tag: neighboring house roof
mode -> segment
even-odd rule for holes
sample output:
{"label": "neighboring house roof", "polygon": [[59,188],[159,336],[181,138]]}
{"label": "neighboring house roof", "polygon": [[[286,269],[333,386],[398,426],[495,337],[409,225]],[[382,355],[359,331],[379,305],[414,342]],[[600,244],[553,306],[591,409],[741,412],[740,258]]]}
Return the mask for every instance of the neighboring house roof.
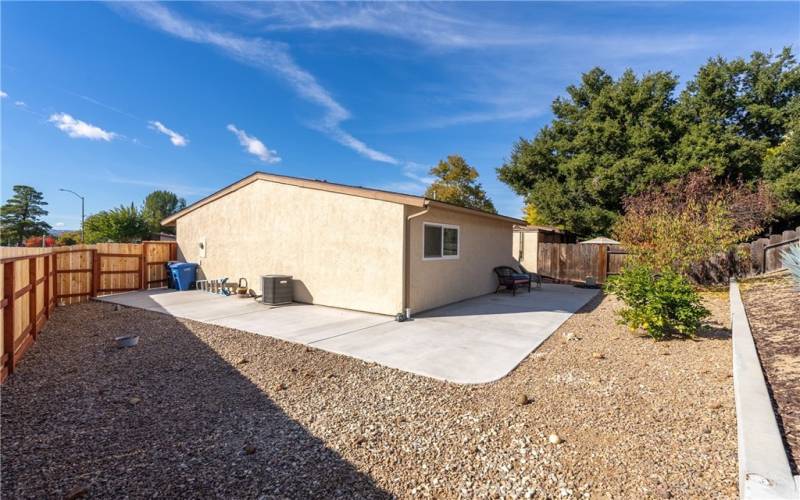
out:
{"label": "neighboring house roof", "polygon": [[176,235],[170,233],[160,232],[152,235],[150,236],[152,237],[158,241],[176,241]]}
{"label": "neighboring house roof", "polygon": [[260,180],[295,186],[384,201],[419,207],[434,207],[466,213],[501,220],[515,224],[525,224],[521,220],[509,217],[464,207],[419,196],[381,190],[328,182],[323,180],[315,180],[260,172],[256,172],[194,203],[162,220],[161,225],[172,225],[181,217],[203,206],[254,182]]}
{"label": "neighboring house roof", "polygon": [[550,226],[524,225],[515,225],[513,229],[520,232],[544,232],[561,233],[565,233],[565,231],[556,227]]}
{"label": "neighboring house roof", "polygon": [[621,243],[610,238],[604,237],[597,237],[592,239],[584,241],[578,242],[581,244],[598,244],[617,245]]}

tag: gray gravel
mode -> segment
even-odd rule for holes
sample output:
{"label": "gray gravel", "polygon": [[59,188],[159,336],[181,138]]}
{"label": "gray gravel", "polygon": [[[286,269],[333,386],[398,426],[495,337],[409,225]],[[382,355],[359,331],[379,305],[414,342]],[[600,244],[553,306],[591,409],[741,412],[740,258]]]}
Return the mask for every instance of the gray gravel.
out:
{"label": "gray gravel", "polygon": [[[736,447],[729,336],[721,329],[691,341],[652,342],[617,326],[612,311],[619,304],[612,298],[598,298],[567,322],[511,375],[487,386],[459,386],[256,335],[136,310],[95,303],[60,308],[2,391],[2,496],[190,497],[209,496],[245,498],[472,497],[594,497],[639,498],[736,497]],[[712,296],[709,303],[722,329],[727,317],[726,296]],[[114,336],[139,334],[138,347],[116,349]]]}

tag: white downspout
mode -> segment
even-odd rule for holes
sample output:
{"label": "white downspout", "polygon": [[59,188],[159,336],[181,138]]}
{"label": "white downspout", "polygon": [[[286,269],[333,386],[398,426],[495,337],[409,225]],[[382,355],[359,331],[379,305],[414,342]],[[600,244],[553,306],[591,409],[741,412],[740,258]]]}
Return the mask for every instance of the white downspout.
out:
{"label": "white downspout", "polygon": [[410,316],[410,285],[411,281],[410,274],[411,270],[410,255],[410,224],[412,219],[425,215],[430,211],[430,207],[428,205],[428,200],[425,200],[425,208],[423,211],[407,216],[404,231],[404,248],[403,297],[402,312],[403,312]]}

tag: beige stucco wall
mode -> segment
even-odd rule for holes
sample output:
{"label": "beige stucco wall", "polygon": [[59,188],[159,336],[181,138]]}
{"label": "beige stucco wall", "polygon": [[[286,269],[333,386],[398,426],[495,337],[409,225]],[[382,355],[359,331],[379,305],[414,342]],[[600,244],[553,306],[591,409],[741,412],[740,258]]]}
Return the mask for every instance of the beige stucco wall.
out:
{"label": "beige stucco wall", "polygon": [[[512,223],[438,208],[412,219],[409,226],[410,250],[410,289],[409,298],[412,311],[419,312],[468,298],[494,292],[497,283],[493,268],[500,265],[514,265],[516,261],[512,254]],[[458,259],[432,260],[423,260],[423,226],[425,222],[457,225],[460,229],[460,255]],[[418,213],[422,209],[412,209],[409,214]]]}
{"label": "beige stucco wall", "polygon": [[[403,284],[403,245],[404,205],[260,180],[186,214],[177,220],[177,241],[181,258],[191,262],[198,262],[206,278],[228,277],[234,281],[243,276],[248,279],[250,287],[260,293],[260,276],[264,274],[289,274],[295,278],[295,301],[394,315],[402,308]],[[206,258],[200,258],[198,241],[206,240]]]}
{"label": "beige stucco wall", "polygon": [[513,237],[512,256],[518,261],[529,271],[534,272],[538,271],[537,267],[538,241],[539,231],[514,231]]}

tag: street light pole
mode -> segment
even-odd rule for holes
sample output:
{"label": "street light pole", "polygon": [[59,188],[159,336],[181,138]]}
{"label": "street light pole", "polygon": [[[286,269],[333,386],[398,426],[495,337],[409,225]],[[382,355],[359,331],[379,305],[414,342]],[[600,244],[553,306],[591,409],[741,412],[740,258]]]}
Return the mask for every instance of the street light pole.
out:
{"label": "street light pole", "polygon": [[64,192],[68,192],[73,194],[78,197],[81,201],[81,243],[84,244],[84,207],[85,201],[84,197],[73,191],[68,189],[60,188],[59,190]]}

